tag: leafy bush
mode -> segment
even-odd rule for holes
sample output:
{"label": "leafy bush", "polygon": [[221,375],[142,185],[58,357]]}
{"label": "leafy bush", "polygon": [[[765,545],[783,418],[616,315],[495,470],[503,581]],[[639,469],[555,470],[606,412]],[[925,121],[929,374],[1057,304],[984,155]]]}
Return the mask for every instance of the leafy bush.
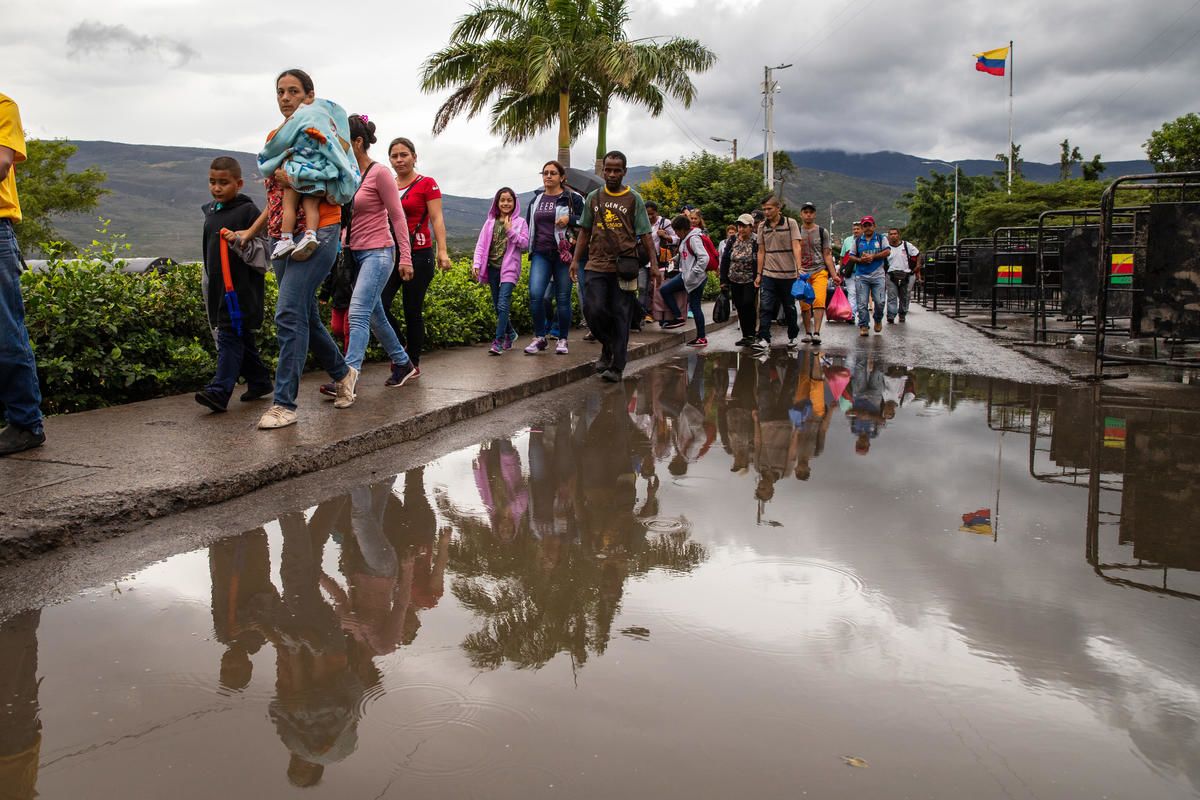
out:
{"label": "leafy bush", "polygon": [[[215,368],[215,346],[208,326],[201,295],[201,265],[183,264],[164,274],[130,274],[121,271],[120,246],[99,246],[77,261],[53,256],[45,271],[24,273],[21,278],[28,327],[36,355],[45,412],[64,413],[136,401],[199,389],[210,379]],[[424,304],[428,349],[490,341],[497,325],[488,287],[477,283],[470,275],[469,261],[460,260],[447,272],[437,272]],[[278,294],[273,276],[268,273],[266,285],[266,320],[259,336],[260,349],[269,366],[279,354],[272,314]],[[523,334],[531,331],[527,268],[513,294],[512,317],[514,326]],[[368,359],[387,358],[375,343],[367,352]],[[401,315],[401,303],[395,302],[395,311]],[[329,309],[323,305],[323,315],[328,321]]]}

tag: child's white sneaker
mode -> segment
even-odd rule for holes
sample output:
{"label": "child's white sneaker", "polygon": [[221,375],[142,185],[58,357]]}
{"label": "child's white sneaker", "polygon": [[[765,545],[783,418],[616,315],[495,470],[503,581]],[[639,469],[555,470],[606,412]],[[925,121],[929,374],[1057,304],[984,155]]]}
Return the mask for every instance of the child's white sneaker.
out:
{"label": "child's white sneaker", "polygon": [[271,259],[277,259],[282,258],[293,252],[296,247],[294,240],[289,236],[279,239],[272,252]]}
{"label": "child's white sneaker", "polygon": [[295,244],[295,248],[291,254],[292,260],[301,261],[308,259],[316,250],[320,246],[314,231],[309,228]]}

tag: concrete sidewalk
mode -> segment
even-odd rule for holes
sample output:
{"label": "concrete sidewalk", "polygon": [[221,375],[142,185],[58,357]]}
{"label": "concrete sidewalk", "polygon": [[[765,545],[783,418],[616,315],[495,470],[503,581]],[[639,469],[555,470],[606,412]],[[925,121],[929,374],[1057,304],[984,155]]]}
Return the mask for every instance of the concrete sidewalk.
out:
{"label": "concrete sidewalk", "polygon": [[[351,409],[338,410],[318,393],[319,384],[329,379],[322,373],[308,373],[301,382],[297,425],[274,431],[257,431],[256,423],[271,401],[244,403],[233,400],[227,413],[213,414],[200,406],[187,394],[47,419],[47,444],[41,448],[0,460],[0,563],[75,542],[94,541],[116,535],[145,520],[238,497],[275,482],[320,470],[424,435],[433,430],[581,379],[597,380],[592,364],[601,351],[598,343],[586,343],[578,331],[567,355],[555,355],[552,348],[535,357],[522,354],[528,335],[513,350],[500,357],[489,356],[485,345],[431,352],[422,357],[422,376],[397,389],[383,386],[389,372],[387,364],[367,364],[358,385],[358,400]],[[631,337],[630,361],[677,348],[695,333],[691,324],[669,332],[653,328]],[[725,326],[709,323],[711,331]]]}

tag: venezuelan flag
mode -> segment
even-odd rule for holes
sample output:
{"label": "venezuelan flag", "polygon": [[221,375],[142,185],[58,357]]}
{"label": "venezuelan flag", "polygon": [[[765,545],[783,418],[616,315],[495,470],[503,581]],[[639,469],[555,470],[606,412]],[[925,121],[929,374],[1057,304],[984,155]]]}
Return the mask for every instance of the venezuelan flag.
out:
{"label": "venezuelan flag", "polygon": [[998,76],[1004,76],[1006,63],[1009,51],[1009,47],[1005,47],[974,54],[977,59],[976,70]]}

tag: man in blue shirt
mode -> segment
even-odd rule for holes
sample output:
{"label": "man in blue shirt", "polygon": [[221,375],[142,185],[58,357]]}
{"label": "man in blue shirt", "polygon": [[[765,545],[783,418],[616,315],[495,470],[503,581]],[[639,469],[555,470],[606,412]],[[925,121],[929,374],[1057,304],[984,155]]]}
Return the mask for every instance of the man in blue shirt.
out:
{"label": "man in blue shirt", "polygon": [[891,250],[885,237],[875,231],[875,219],[871,216],[864,216],[861,221],[863,233],[855,238],[848,260],[855,265],[854,275],[857,286],[856,296],[857,304],[856,318],[858,322],[860,336],[868,336],[869,300],[874,299],[874,328],[877,333],[881,332],[886,305],[886,267]]}

